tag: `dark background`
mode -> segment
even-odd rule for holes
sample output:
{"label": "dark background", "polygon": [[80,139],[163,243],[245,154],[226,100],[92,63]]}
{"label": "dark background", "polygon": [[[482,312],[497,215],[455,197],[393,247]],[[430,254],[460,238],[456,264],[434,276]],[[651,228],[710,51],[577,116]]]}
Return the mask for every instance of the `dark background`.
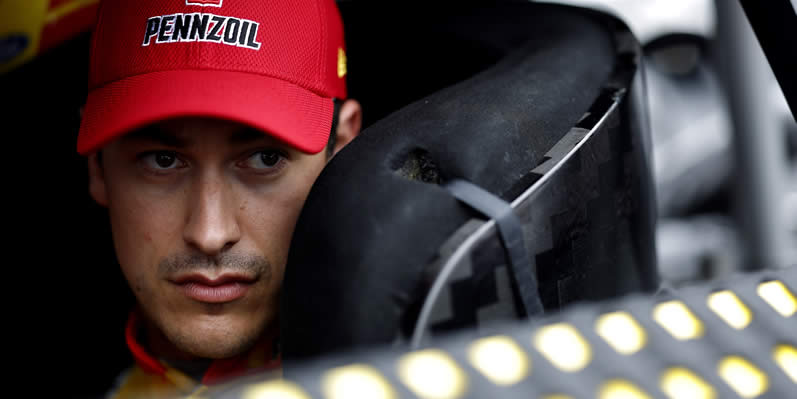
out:
{"label": "dark background", "polygon": [[27,65],[0,77],[0,90],[3,94],[2,128],[5,147],[5,209],[12,223],[7,225],[8,283],[6,293],[10,294],[9,308],[20,316],[3,323],[11,333],[11,348],[22,360],[12,367],[36,390],[53,389],[65,394],[82,397],[101,394],[131,361],[124,342],[124,323],[134,301],[115,259],[109,224],[105,210],[93,202],[88,194],[86,162],[76,151],[76,139],[80,121],[79,110],[86,97],[89,35],[83,34],[47,52]]}

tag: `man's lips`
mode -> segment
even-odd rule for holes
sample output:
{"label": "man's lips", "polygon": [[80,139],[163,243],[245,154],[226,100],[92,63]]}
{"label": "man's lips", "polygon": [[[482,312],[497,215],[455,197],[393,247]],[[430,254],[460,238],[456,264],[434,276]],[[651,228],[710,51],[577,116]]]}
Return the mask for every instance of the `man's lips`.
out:
{"label": "man's lips", "polygon": [[246,294],[250,286],[256,281],[256,277],[237,274],[224,274],[213,278],[200,274],[196,273],[180,276],[169,281],[175,284],[188,297],[197,301],[205,303],[224,303],[233,301],[242,297]]}
{"label": "man's lips", "polygon": [[247,284],[252,283],[256,280],[256,277],[249,276],[241,274],[237,274],[229,273],[220,275],[212,278],[198,273],[193,273],[191,274],[182,275],[170,280],[172,282],[179,285],[189,283],[195,283],[210,286],[217,286],[235,282]]}

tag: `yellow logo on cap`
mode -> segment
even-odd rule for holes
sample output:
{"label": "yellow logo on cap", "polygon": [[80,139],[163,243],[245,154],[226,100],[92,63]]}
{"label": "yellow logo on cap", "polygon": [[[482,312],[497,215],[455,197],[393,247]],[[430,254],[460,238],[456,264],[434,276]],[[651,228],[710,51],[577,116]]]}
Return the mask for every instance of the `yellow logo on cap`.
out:
{"label": "yellow logo on cap", "polygon": [[345,53],[343,49],[339,47],[338,56],[338,76],[339,78],[343,78],[347,73],[347,58]]}

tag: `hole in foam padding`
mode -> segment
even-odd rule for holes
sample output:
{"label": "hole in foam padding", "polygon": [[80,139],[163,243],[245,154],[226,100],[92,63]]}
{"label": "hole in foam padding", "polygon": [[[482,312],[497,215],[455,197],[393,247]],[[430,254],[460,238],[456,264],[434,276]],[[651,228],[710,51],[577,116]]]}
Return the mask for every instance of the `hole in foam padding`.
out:
{"label": "hole in foam padding", "polygon": [[442,179],[440,170],[438,166],[432,158],[428,151],[417,148],[408,153],[404,160],[398,162],[398,166],[394,171],[399,175],[405,178],[425,183],[438,185],[442,183]]}

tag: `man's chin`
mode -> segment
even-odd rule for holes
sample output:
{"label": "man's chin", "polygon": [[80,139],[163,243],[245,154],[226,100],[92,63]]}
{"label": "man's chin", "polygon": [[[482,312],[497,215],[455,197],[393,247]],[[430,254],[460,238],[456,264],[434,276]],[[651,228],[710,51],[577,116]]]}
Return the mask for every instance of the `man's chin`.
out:
{"label": "man's chin", "polygon": [[250,343],[232,342],[208,341],[210,342],[194,342],[190,343],[185,347],[178,347],[184,352],[188,354],[193,358],[210,359],[225,359],[235,357],[247,352],[254,344],[254,342]]}
{"label": "man's chin", "polygon": [[181,323],[164,328],[166,337],[177,349],[191,357],[214,359],[220,359],[233,357],[245,352],[251,348],[262,334],[265,326],[261,324],[253,324],[254,317],[236,317],[236,315],[222,314],[218,315],[205,315],[189,318]]}

